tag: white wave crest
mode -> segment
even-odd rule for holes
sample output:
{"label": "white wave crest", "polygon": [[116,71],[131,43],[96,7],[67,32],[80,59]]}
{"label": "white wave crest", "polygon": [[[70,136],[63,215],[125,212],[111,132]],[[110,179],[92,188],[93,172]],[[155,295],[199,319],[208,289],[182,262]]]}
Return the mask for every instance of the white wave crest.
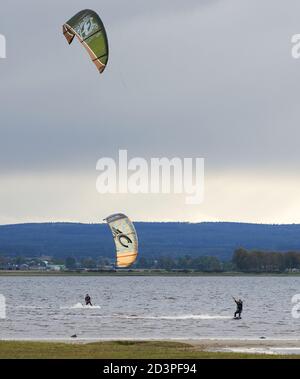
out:
{"label": "white wave crest", "polygon": [[131,315],[133,316],[128,315],[120,316],[122,315],[117,316],[118,318],[135,319],[142,319],[157,320],[155,319],[164,320],[190,320],[188,319],[195,320],[203,320],[218,319],[222,320],[223,319],[229,319],[233,318],[231,316],[217,315],[210,315],[206,314],[196,315],[188,314],[190,315],[167,316],[145,316]]}
{"label": "white wave crest", "polygon": [[101,307],[97,305],[89,306],[91,305],[84,305],[81,303],[76,303],[75,305],[71,306],[61,306],[60,309],[92,309],[90,310],[96,309],[100,309]]}

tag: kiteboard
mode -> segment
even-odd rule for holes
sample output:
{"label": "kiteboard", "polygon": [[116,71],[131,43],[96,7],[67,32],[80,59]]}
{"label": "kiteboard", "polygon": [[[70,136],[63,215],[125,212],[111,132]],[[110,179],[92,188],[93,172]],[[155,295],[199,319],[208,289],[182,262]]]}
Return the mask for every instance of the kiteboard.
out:
{"label": "kiteboard", "polygon": [[240,317],[233,317],[233,320],[240,320],[242,318]]}

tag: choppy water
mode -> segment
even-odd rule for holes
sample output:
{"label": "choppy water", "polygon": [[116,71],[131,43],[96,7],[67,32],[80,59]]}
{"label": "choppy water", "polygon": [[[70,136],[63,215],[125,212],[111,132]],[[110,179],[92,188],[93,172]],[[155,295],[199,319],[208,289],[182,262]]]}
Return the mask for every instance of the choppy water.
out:
{"label": "choppy water", "polygon": [[[7,310],[6,319],[0,320],[0,339],[67,339],[75,333],[80,338],[95,339],[188,339],[211,338],[255,338],[296,339],[300,337],[300,318],[296,319],[291,316],[292,305],[291,299],[295,294],[300,293],[300,278],[296,277],[0,277],[0,293],[6,297]],[[244,299],[244,310],[242,320],[232,320],[235,307],[231,295]],[[90,293],[95,308],[81,306],[86,293]]]}

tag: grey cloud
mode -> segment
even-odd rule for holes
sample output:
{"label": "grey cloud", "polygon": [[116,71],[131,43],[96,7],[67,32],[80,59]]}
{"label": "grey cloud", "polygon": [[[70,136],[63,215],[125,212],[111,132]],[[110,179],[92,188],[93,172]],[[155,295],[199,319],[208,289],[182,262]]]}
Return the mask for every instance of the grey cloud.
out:
{"label": "grey cloud", "polygon": [[1,5],[0,32],[7,36],[8,60],[0,60],[1,97],[0,172],[20,173],[64,171],[66,178],[68,173],[85,172],[92,174],[98,159],[103,156],[115,157],[119,148],[129,149],[129,156],[153,157],[158,156],[198,156],[206,158],[206,172],[211,175],[233,170],[245,173],[249,170],[280,173],[289,170],[296,176],[300,160],[298,115],[300,72],[300,62],[291,58],[291,36],[300,32],[299,16],[300,4],[295,0],[282,2],[251,0],[206,1],[192,0],[185,1],[173,0],[111,0],[89,1],[88,7],[99,10],[107,27],[110,41],[110,61],[106,72],[100,77],[79,44],[67,45],[61,33],[61,24],[77,11],[87,6],[85,1],[28,1],[3,0]]}

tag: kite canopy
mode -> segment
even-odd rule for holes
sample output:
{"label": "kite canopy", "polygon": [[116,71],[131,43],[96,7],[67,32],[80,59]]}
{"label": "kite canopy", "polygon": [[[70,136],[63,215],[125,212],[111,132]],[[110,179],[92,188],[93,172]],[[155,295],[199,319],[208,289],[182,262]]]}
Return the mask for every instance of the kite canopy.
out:
{"label": "kite canopy", "polygon": [[82,10],[63,25],[63,33],[69,44],[71,44],[75,36],[76,36],[88,52],[90,56],[100,73],[102,73],[106,67],[108,60],[109,52],[107,35],[103,23],[97,13],[91,10]]}
{"label": "kite canopy", "polygon": [[112,232],[115,243],[116,249],[116,255],[117,257],[116,266],[120,268],[124,268],[128,267],[134,263],[137,257],[138,251],[138,241],[136,232],[133,224],[126,215],[122,214],[115,214],[110,216],[105,219],[109,225]]}

